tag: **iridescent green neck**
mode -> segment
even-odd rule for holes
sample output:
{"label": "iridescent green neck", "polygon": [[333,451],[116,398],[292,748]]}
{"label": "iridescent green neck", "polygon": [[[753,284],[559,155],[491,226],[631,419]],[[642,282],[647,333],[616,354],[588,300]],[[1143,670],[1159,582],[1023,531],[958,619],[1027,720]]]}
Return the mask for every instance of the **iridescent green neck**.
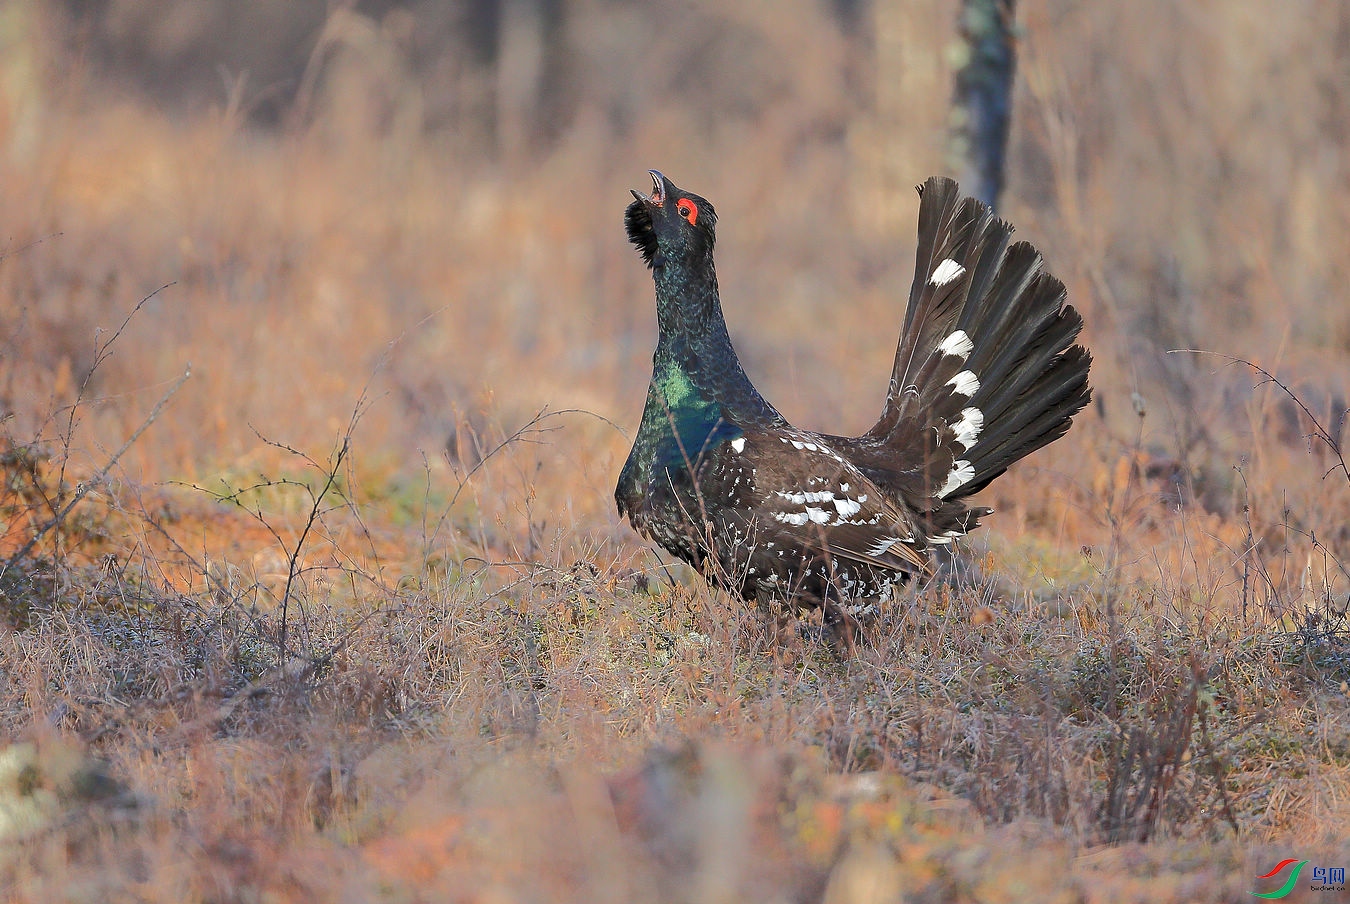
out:
{"label": "iridescent green neck", "polygon": [[653,385],[673,408],[677,399],[713,403],[743,423],[782,423],[782,418],[760,395],[744,372],[730,340],[721,305],[711,251],[693,259],[657,258],[653,271],[660,335],[654,364]]}

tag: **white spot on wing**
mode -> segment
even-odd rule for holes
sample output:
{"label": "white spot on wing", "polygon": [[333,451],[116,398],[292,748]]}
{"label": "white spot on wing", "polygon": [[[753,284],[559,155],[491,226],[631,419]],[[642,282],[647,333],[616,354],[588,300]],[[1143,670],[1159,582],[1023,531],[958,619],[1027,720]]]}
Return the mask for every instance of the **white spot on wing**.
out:
{"label": "white spot on wing", "polygon": [[810,521],[821,524],[824,524],[830,521],[832,517],[828,512],[820,508],[808,506],[806,511]]}
{"label": "white spot on wing", "polygon": [[973,349],[973,342],[963,330],[956,330],[940,343],[938,350],[945,355],[955,356],[965,360]]}
{"label": "white spot on wing", "polygon": [[890,537],[892,538],[884,538],[879,541],[873,546],[866,551],[869,556],[880,556],[885,554],[895,545],[900,542],[900,538]]}
{"label": "white spot on wing", "polygon": [[861,503],[847,498],[842,499],[834,498],[833,503],[837,512],[841,519],[846,519],[857,513],[861,510]]}
{"label": "white spot on wing", "polygon": [[731,448],[737,453],[742,453],[745,447],[746,441],[744,437],[738,437],[730,442]]}
{"label": "white spot on wing", "polygon": [[930,284],[936,287],[941,287],[959,278],[966,272],[964,267],[951,258],[943,260],[934,271],[930,279]]}
{"label": "white spot on wing", "polygon": [[776,491],[776,495],[794,504],[817,503],[831,501],[835,500],[833,491],[827,491],[791,493],[787,493],[780,491]]}
{"label": "white spot on wing", "polygon": [[948,381],[946,385],[951,386],[953,394],[959,394],[969,398],[977,392],[980,386],[979,380],[973,372],[968,370],[963,370]]}

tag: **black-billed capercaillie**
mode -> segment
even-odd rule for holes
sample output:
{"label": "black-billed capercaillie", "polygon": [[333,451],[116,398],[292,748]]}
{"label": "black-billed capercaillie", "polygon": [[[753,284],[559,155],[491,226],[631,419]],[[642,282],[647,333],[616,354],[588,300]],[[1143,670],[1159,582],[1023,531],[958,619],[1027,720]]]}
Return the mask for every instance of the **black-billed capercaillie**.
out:
{"label": "black-billed capercaillie", "polygon": [[618,509],[638,531],[744,599],[823,609],[826,623],[849,628],[884,605],[899,584],[927,571],[930,551],[968,533],[990,510],[967,501],[1013,463],[1062,436],[1089,399],[1090,353],[1075,343],[1083,319],[1066,301],[1065,286],[1045,270],[1038,250],[1024,242],[1010,243],[1012,228],[946,178],[931,178],[920,187],[917,264],[884,408],[876,425],[860,436],[846,438],[794,428],[755,388],[739,362],[724,322],[713,259],[716,217],[712,204],[654,171],[651,196],[636,192],[626,212],[627,234],[654,275],[659,335],[643,419],[615,490]]}

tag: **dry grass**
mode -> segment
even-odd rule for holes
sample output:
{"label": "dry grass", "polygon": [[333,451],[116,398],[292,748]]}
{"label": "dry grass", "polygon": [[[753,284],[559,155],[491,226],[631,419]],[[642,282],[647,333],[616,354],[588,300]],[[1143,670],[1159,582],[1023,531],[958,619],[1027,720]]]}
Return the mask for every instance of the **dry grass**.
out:
{"label": "dry grass", "polygon": [[[22,2],[0,6],[0,406],[0,564],[0,886],[8,900],[340,900],[1229,901],[1286,855],[1333,867],[1350,861],[1349,478],[1338,455],[1350,376],[1348,168],[1339,155],[1345,14],[1329,3],[1272,20],[1264,4],[1109,5],[1021,4],[1025,26],[1006,212],[1045,253],[1088,319],[1098,403],[1064,440],[999,480],[985,495],[997,510],[950,581],[912,590],[848,663],[812,639],[774,636],[757,617],[639,544],[613,512],[611,488],[642,402],[654,329],[647,278],[618,225],[627,190],[653,165],[718,203],[720,275],[731,328],[754,379],[794,422],[831,431],[862,430],[879,405],[909,276],[914,183],[940,167],[947,21],[880,8],[842,29],[823,6],[687,5],[658,27],[643,11],[578,0],[545,63],[562,86],[535,99],[516,82],[531,56],[507,40],[496,68],[460,51],[466,26],[417,3],[378,19],[342,11],[304,48],[204,37],[148,0],[79,21]],[[231,77],[215,96],[189,63],[195,51],[244,61],[275,83]],[[1243,366],[1170,348],[1207,349],[1261,363],[1305,405]],[[174,71],[181,97],[151,73]]]}

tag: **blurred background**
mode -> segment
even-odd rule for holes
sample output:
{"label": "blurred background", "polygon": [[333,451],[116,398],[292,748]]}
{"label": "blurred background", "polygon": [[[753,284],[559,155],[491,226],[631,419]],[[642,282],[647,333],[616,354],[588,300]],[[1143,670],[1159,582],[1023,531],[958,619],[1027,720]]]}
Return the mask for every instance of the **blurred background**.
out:
{"label": "blurred background", "polygon": [[[363,392],[371,402],[355,434],[365,468],[391,474],[475,457],[485,437],[509,433],[541,409],[585,408],[631,432],[639,419],[656,334],[649,276],[623,237],[622,209],[653,167],[717,204],[720,274],[729,327],[754,381],[799,426],[836,432],[865,430],[879,409],[912,272],[916,183],[945,170],[956,4],[864,0],[638,3],[615,0],[291,0],[6,1],[0,8],[0,400],[12,438],[52,433],[52,413],[83,393],[75,453],[100,464],[190,362],[194,376],[124,462],[133,478],[158,481],[268,464],[259,435],[320,452],[338,440]],[[1097,404],[1038,464],[1088,487],[1127,449],[1143,450],[1147,467],[1214,512],[1232,512],[1237,492],[1233,470],[1258,433],[1306,454],[1304,417],[1237,366],[1168,349],[1204,349],[1254,360],[1282,376],[1338,431],[1350,374],[1350,305],[1346,301],[1350,207],[1350,6],[1325,0],[1198,0],[1120,4],[1027,0],[1018,4],[1018,62],[1003,212],[1041,251],[1087,319]],[[538,454],[538,492],[574,515],[602,515],[628,439],[599,418],[567,417]],[[102,361],[96,353],[142,298],[167,285],[138,311]]]}
{"label": "blurred background", "polygon": [[[881,408],[913,271],[918,184],[948,163],[960,2],[887,0],[0,0],[0,740],[34,740],[0,749],[0,830],[41,833],[0,845],[5,900],[855,901],[1142,900],[1238,901],[1284,856],[1339,866],[1350,860],[1349,473],[1339,452],[1350,385],[1350,3],[1345,0],[1018,0],[1016,73],[1001,212],[1038,248],[1084,315],[1096,396],[1066,437],[1011,469],[977,499],[997,509],[951,571],[980,580],[919,585],[889,608],[856,661],[683,577],[617,518],[611,492],[642,410],[657,332],[651,278],[623,231],[623,210],[654,168],[717,205],[719,279],[732,338],[753,381],[797,426],[838,433],[865,430]],[[1222,355],[1260,363],[1301,401],[1245,367]]]}

